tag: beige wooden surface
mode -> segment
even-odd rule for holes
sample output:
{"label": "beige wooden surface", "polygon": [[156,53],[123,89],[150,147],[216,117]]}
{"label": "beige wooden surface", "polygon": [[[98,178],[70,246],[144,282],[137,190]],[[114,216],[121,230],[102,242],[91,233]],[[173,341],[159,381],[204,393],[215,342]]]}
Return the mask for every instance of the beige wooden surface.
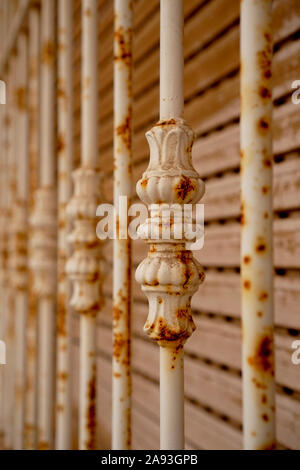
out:
{"label": "beige wooden surface", "polygon": [[[239,0],[185,0],[185,117],[197,134],[193,152],[195,168],[206,181],[205,209],[206,227],[204,248],[196,256],[206,269],[206,281],[192,299],[197,330],[186,345],[186,447],[192,449],[238,449],[242,447],[241,355],[239,249],[240,228],[239,173]],[[300,4],[298,0],[274,0],[273,20],[275,41],[274,66],[274,192],[275,292],[277,411],[277,436],[280,448],[300,449],[300,367],[291,363],[292,341],[300,337],[300,108],[291,103],[291,83],[300,77]],[[159,39],[159,0],[135,0],[134,63],[134,142],[133,185],[147,167],[149,152],[144,134],[158,119]],[[134,282],[133,329],[133,447],[139,449],[154,449],[159,447],[159,417],[158,348],[145,337],[142,330],[148,312],[145,298],[138,285]],[[113,13],[111,0],[102,0],[99,4],[99,108],[99,161],[104,173],[104,193],[107,200],[112,201],[113,173],[112,123],[113,85],[112,68]],[[109,268],[104,286],[106,305],[99,317],[99,420],[101,447],[110,448],[112,318],[111,283],[112,244],[107,242],[105,250]],[[80,151],[80,0],[74,0],[74,56],[75,126],[74,130],[75,158],[78,163]],[[133,243],[134,266],[146,255],[147,247],[143,241]],[[74,370],[76,370],[78,343],[77,321],[75,320],[74,343]],[[76,409],[77,397],[74,391],[74,430],[76,427]]]}

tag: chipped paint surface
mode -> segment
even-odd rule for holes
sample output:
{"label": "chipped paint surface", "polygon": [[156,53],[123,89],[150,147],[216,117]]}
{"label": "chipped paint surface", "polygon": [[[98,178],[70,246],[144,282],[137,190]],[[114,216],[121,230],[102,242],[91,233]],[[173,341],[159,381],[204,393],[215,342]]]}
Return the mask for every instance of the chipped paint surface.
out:
{"label": "chipped paint surface", "polygon": [[242,208],[241,221],[242,226],[241,255],[242,301],[243,361],[244,441],[244,448],[249,449],[275,449],[275,406],[273,312],[273,260],[272,237],[272,100],[271,68],[272,64],[271,0],[260,2],[253,0],[243,0],[241,14],[241,60],[243,64],[241,78],[241,187]]}
{"label": "chipped paint surface", "polygon": [[[129,238],[125,240],[119,238],[120,225],[122,214],[116,214],[117,238],[114,242],[114,261],[113,282],[114,286],[113,309],[113,391],[112,428],[112,449],[125,450],[131,448],[131,243]],[[130,205],[132,190],[131,172],[132,158],[132,27],[133,23],[132,2],[128,0],[115,0],[114,5],[114,121],[114,195],[115,207],[119,207],[118,201],[120,196],[127,196]],[[127,231],[128,221],[128,215],[123,228]]]}

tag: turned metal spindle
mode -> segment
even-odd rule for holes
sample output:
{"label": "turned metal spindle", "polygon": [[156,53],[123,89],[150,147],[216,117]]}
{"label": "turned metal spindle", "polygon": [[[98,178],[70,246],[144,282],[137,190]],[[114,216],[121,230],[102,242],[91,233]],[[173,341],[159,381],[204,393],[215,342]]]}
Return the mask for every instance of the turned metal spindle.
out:
{"label": "turned metal spindle", "polygon": [[272,166],[273,162],[272,145],[272,70],[272,0],[259,1],[253,0],[244,0],[241,4],[241,175],[241,222],[242,226],[241,241],[242,312],[243,344],[243,398],[244,420],[244,447],[251,450],[268,449],[275,449],[275,388],[274,365],[273,262],[272,223]]}
{"label": "turned metal spindle", "polygon": [[[182,211],[184,204],[196,204],[204,193],[204,184],[191,164],[191,152],[194,134],[183,118],[183,0],[161,0],[160,87],[160,121],[146,134],[150,147],[150,162],[148,168],[137,185],[137,192],[141,200],[149,207],[151,216],[140,229],[140,234],[147,238],[150,248],[147,258],[140,264],[136,272],[136,278],[149,300],[149,313],[145,327],[146,332],[160,347],[160,441],[161,449],[184,449],[184,387],[183,350],[184,344],[195,328],[191,313],[191,298],[198,288],[204,276],[201,268],[186,246],[187,240],[183,232],[181,239],[175,239],[176,228],[182,223]],[[167,211],[173,208],[174,215],[170,238],[162,239],[162,227],[171,223]],[[160,239],[151,239],[151,225],[153,230],[160,235]]]}
{"label": "turned metal spindle", "polygon": [[[114,262],[113,267],[114,281],[113,318],[113,372],[112,445],[113,449],[130,449],[131,445],[131,351],[130,343],[131,327],[131,245],[128,233],[126,239],[121,239],[119,232],[114,243]],[[132,129],[131,125],[132,121],[132,25],[133,21],[132,4],[131,0],[115,0],[114,66],[114,179],[114,199],[116,214],[117,226],[127,232],[128,218],[123,226],[124,214],[119,214],[118,210],[120,197],[126,197],[129,205],[131,198],[131,189]]]}

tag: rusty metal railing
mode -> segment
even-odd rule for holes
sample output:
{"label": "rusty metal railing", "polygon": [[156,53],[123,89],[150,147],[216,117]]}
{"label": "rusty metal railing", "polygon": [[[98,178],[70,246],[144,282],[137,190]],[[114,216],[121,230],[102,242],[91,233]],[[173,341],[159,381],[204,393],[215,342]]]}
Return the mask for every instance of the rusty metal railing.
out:
{"label": "rusty metal railing", "polygon": [[[5,338],[8,364],[0,373],[0,445],[8,449],[71,449],[74,441],[74,373],[72,344],[77,323],[73,311],[79,314],[79,349],[78,432],[80,449],[97,449],[102,446],[98,438],[98,391],[99,375],[97,371],[98,338],[97,319],[103,305],[102,289],[104,281],[101,245],[96,233],[96,210],[102,199],[100,188],[101,155],[98,150],[99,83],[102,77],[99,67],[99,11],[105,2],[98,0],[81,0],[81,35],[80,126],[81,150],[79,166],[75,169],[74,120],[74,4],[71,0],[3,0],[0,10],[1,39],[3,50],[0,56],[0,77],[6,81],[6,106],[0,109],[0,255],[0,339]],[[160,120],[146,135],[150,148],[149,166],[137,184],[137,194],[150,211],[150,216],[138,231],[149,245],[148,255],[137,268],[136,277],[148,299],[149,311],[144,330],[160,349],[160,449],[184,449],[184,345],[195,328],[192,317],[191,300],[204,278],[203,270],[193,256],[184,233],[178,238],[178,228],[183,226],[183,208],[186,203],[195,206],[204,194],[204,184],[192,163],[193,132],[184,119],[183,0],[160,0]],[[241,5],[241,253],[243,354],[244,449],[275,449],[275,399],[272,232],[272,1],[242,0]],[[114,118],[113,133],[115,222],[117,227],[114,243],[113,270],[112,449],[131,449],[131,276],[131,244],[128,232],[128,214],[118,213],[119,197],[126,197],[128,205],[134,196],[132,192],[133,28],[133,2],[129,0],[114,0]],[[164,228],[172,220],[168,238],[162,238]]]}

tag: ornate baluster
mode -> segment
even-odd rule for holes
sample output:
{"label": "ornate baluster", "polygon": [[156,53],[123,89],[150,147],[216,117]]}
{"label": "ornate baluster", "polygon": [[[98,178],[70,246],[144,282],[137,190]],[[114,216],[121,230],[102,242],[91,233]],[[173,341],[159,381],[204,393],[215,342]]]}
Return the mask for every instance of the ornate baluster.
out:
{"label": "ornate baluster", "polygon": [[[175,239],[174,234],[181,225],[182,219],[182,209],[184,204],[195,204],[204,194],[204,185],[192,165],[191,154],[193,139],[193,132],[183,119],[183,0],[161,0],[161,55],[160,88],[160,121],[146,134],[150,147],[150,162],[148,168],[137,185],[137,191],[140,199],[150,207],[151,215],[140,232],[147,236],[150,249],[147,257],[139,266],[136,272],[136,278],[149,300],[149,315],[144,329],[150,337],[160,345],[160,403],[161,449],[184,449],[184,415],[183,348],[185,342],[195,329],[191,313],[191,298],[197,289],[204,276],[202,270],[190,251],[186,249],[186,240],[183,234],[182,239]],[[161,239],[162,228],[170,224],[167,212],[176,203],[173,219],[171,216],[171,234],[169,239]],[[154,232],[160,234],[160,240],[151,235],[151,225]]]}

